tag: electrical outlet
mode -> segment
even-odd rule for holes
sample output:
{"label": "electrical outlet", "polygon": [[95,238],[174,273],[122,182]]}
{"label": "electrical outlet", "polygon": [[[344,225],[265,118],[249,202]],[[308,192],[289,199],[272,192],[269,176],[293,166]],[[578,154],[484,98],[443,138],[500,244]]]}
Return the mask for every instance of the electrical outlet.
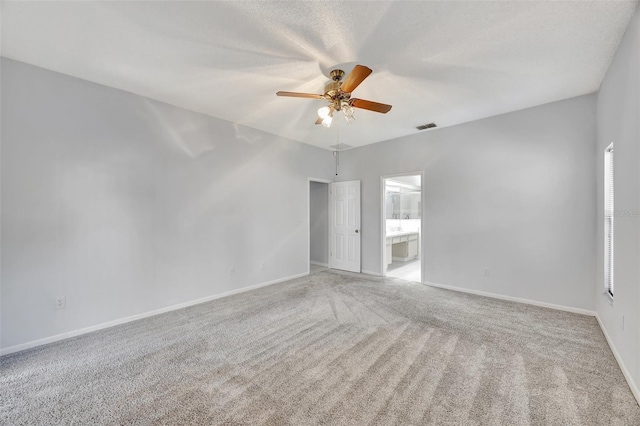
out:
{"label": "electrical outlet", "polygon": [[62,309],[66,308],[66,296],[61,296],[63,297],[56,297],[54,300],[55,305],[55,309]]}
{"label": "electrical outlet", "polygon": [[486,268],[484,269],[483,270],[483,276],[488,277],[492,274],[491,273],[490,269]]}
{"label": "electrical outlet", "polygon": [[235,275],[236,271],[236,270],[235,266],[232,266],[230,270],[230,275]]}
{"label": "electrical outlet", "polygon": [[261,267],[262,270],[266,269],[266,262],[262,262]]}

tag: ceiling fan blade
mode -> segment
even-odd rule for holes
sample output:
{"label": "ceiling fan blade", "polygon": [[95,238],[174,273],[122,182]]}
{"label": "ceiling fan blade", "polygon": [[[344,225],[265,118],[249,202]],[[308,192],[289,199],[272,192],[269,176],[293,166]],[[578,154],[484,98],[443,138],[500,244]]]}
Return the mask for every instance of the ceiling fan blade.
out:
{"label": "ceiling fan blade", "polygon": [[305,93],[295,92],[279,91],[275,94],[278,96],[295,97],[305,98],[320,99],[325,99],[323,95]]}
{"label": "ceiling fan blade", "polygon": [[315,123],[317,125],[322,124],[323,119],[322,118],[318,118]]}
{"label": "ceiling fan blade", "polygon": [[365,66],[360,65],[356,65],[350,73],[344,80],[340,88],[344,92],[350,93],[366,78],[372,73],[371,69]]}
{"label": "ceiling fan blade", "polygon": [[376,112],[382,113],[386,113],[390,111],[392,107],[391,105],[379,103],[371,101],[359,99],[351,99],[351,105],[357,108],[369,110]]}

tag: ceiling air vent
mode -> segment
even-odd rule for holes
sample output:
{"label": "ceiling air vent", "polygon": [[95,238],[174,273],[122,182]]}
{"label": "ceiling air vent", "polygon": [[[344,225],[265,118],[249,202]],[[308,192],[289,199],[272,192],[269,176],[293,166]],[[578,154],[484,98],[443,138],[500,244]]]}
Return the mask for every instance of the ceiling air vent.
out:
{"label": "ceiling air vent", "polygon": [[330,148],[337,150],[345,150],[353,147],[353,146],[348,144],[340,143],[341,144],[331,145]]}
{"label": "ceiling air vent", "polygon": [[424,130],[437,127],[435,123],[429,123],[427,124],[421,125],[416,127],[417,130]]}

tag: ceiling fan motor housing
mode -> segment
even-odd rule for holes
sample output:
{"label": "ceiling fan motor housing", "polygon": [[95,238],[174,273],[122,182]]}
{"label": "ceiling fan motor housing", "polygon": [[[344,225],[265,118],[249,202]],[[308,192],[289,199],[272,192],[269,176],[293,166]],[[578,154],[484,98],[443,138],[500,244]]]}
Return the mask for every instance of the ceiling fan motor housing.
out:
{"label": "ceiling fan motor housing", "polygon": [[339,90],[342,83],[339,81],[333,81],[326,84],[324,90],[324,95],[333,98],[339,94]]}
{"label": "ceiling fan motor housing", "polygon": [[335,69],[330,72],[330,77],[333,81],[326,83],[324,90],[324,94],[328,101],[332,103],[332,110],[341,110],[342,102],[340,101],[348,101],[350,97],[350,93],[344,92],[340,90],[342,83],[342,79],[344,75],[344,71],[339,69]]}

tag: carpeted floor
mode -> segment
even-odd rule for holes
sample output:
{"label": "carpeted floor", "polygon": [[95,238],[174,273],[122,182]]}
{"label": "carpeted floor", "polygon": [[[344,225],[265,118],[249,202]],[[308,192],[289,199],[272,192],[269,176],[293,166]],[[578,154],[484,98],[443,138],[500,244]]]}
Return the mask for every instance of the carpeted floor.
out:
{"label": "carpeted floor", "polygon": [[247,424],[299,425],[322,424],[355,425],[375,424],[490,425],[640,425],[640,411],[594,318],[427,287],[416,283],[323,270],[306,277],[127,324],[1,358],[0,393],[0,425],[101,424],[170,424],[174,425]]}

